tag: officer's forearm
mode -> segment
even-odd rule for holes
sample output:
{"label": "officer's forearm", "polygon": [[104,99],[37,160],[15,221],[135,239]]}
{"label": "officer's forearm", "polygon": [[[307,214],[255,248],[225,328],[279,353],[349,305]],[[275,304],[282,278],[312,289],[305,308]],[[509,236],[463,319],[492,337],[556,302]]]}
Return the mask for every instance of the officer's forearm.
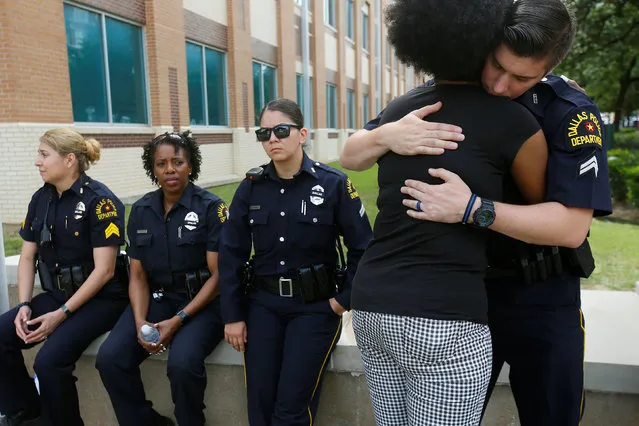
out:
{"label": "officer's forearm", "polygon": [[[34,254],[25,249],[23,244],[23,249],[19,259],[18,268],[18,302],[30,301],[32,298],[34,286],[35,272],[34,264],[35,256]],[[25,242],[24,244],[34,244]]]}
{"label": "officer's forearm", "polygon": [[96,266],[94,269],[85,281],[65,304],[70,311],[74,312],[87,302],[100,291],[103,287],[114,275],[114,268],[102,267]]}
{"label": "officer's forearm", "polygon": [[556,202],[549,202],[527,206],[519,206],[495,202],[495,221],[489,229],[528,243],[542,245],[554,245],[574,248],[582,244],[586,237],[592,221],[593,210],[573,207],[568,207]]}
{"label": "officer's forearm", "polygon": [[363,130],[359,130],[348,138],[340,155],[340,164],[346,169],[359,171],[366,170],[372,167],[380,157],[388,152],[388,148],[378,143],[379,132],[383,131],[382,126],[371,131]]}
{"label": "officer's forearm", "polygon": [[219,293],[219,289],[218,285],[219,281],[219,276],[217,272],[209,278],[195,296],[183,309],[188,315],[193,316],[195,315],[215,298]]}

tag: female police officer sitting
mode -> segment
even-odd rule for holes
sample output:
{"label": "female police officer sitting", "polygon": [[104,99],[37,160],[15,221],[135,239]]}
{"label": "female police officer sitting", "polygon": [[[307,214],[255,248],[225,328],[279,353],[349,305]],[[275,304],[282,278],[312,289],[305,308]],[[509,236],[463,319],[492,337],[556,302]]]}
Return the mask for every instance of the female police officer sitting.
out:
{"label": "female police officer sitting", "polygon": [[[230,210],[229,222],[223,231],[224,244],[220,251],[222,312],[225,325],[225,339],[237,350],[246,350],[245,355],[249,421],[251,425],[311,425],[316,411],[322,374],[329,356],[340,335],[342,313],[350,307],[350,283],[358,262],[372,234],[368,219],[357,193],[345,174],[308,158],[301,148],[307,136],[299,106],[290,100],[279,99],[268,103],[260,117],[261,128],[256,131],[257,138],[272,161],[263,168],[253,169],[236,191]],[[336,263],[336,236],[343,235],[348,251],[347,278],[338,291],[333,275]],[[252,245],[255,249],[253,289],[245,296],[241,278],[243,265],[249,260]]]}
{"label": "female police officer sitting", "polygon": [[[53,129],[41,136],[35,164],[45,184],[32,197],[20,234],[24,240],[18,267],[19,305],[0,317],[0,412],[6,413],[0,423],[6,425],[28,424],[41,415],[44,423],[54,425],[82,425],[73,371],[75,363],[93,340],[110,329],[114,325],[126,304],[123,289],[115,280],[104,286],[114,276],[118,246],[123,243],[124,221],[124,206],[105,185],[90,178],[84,173],[100,156],[100,144],[93,139],[85,140],[80,134],[68,129]],[[46,340],[35,359],[34,369],[38,377],[40,396],[27,372],[21,351]],[[33,297],[36,258],[43,293]]]}
{"label": "female police officer sitting", "polygon": [[[103,382],[109,394],[120,425],[152,425],[173,424],[170,419],[160,416],[146,399],[139,368],[140,363],[150,355],[162,353],[170,346],[167,369],[178,424],[191,426],[205,424],[203,399],[206,385],[205,357],[210,354],[221,339],[223,330],[219,311],[217,259],[220,231],[227,218],[227,207],[220,198],[193,184],[201,171],[201,156],[199,147],[189,132],[162,134],[144,146],[142,158],[145,170],[152,182],[159,185],[160,189],[147,194],[133,205],[127,228],[130,262],[129,298],[131,302],[98,353],[96,363]],[[152,343],[144,341],[139,332],[144,323],[159,330],[159,341]]]}

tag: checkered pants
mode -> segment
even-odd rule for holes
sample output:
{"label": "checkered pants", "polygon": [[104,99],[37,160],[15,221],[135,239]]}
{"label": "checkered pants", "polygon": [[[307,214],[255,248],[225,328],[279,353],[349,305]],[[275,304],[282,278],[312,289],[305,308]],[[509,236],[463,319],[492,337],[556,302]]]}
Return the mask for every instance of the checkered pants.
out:
{"label": "checkered pants", "polygon": [[354,310],[352,317],[353,327],[364,365],[377,426],[476,426],[480,423],[483,404],[491,372],[492,352],[489,326],[465,321],[449,321],[375,313]]}

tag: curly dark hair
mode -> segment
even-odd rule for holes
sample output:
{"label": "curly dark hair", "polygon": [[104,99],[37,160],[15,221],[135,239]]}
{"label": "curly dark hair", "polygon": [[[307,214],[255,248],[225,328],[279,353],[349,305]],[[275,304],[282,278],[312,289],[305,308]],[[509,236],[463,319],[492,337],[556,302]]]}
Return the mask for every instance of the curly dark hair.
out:
{"label": "curly dark hair", "polygon": [[385,9],[385,20],[388,27],[388,40],[395,48],[397,57],[403,62],[414,67],[418,71],[433,75],[436,80],[467,81],[480,81],[481,72],[488,56],[498,45],[502,39],[505,15],[514,0],[396,0]]}
{"label": "curly dark hair", "polygon": [[200,148],[190,130],[182,132],[167,132],[156,137],[144,146],[142,155],[143,165],[147,175],[154,184],[158,185],[158,180],[154,173],[154,156],[158,146],[166,144],[174,147],[176,154],[180,148],[184,149],[187,161],[191,168],[191,173],[188,178],[192,183],[197,179],[201,170],[201,164],[202,160]]}

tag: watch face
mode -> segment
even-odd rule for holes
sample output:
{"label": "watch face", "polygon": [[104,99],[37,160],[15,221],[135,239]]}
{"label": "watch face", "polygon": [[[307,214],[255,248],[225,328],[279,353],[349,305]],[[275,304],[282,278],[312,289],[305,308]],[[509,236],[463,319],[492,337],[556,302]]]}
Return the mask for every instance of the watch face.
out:
{"label": "watch face", "polygon": [[488,226],[492,224],[494,220],[494,214],[492,211],[488,210],[482,210],[478,212],[476,219],[476,221],[478,226]]}

